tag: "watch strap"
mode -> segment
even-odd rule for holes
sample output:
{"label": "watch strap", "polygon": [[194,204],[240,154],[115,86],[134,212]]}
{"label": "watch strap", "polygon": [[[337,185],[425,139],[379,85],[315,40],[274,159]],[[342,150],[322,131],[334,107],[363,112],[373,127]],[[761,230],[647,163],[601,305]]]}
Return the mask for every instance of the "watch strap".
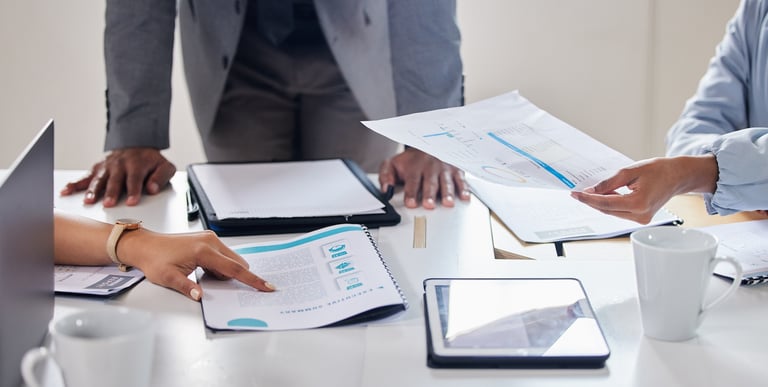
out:
{"label": "watch strap", "polygon": [[107,240],[106,247],[107,254],[112,261],[117,265],[119,270],[124,272],[129,271],[132,267],[121,262],[117,255],[117,245],[121,237],[125,231],[135,230],[139,228],[139,223],[128,223],[118,220],[114,225]]}

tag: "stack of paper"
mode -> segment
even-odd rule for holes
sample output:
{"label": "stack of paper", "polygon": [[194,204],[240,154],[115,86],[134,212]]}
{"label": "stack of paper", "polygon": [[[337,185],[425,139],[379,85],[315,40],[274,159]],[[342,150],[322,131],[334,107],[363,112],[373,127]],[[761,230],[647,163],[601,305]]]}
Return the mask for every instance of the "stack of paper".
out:
{"label": "stack of paper", "polygon": [[[364,122],[366,126],[383,135],[428,153],[467,172],[473,190],[492,211],[521,239],[528,242],[547,242],[580,239],[602,238],[625,234],[641,227],[638,223],[606,215],[585,205],[570,197],[569,191],[587,188],[609,177],[621,168],[630,164],[634,161],[535,106],[516,91],[461,107],[438,110],[383,120]],[[654,225],[672,223],[680,219],[662,209],[649,224]]]}

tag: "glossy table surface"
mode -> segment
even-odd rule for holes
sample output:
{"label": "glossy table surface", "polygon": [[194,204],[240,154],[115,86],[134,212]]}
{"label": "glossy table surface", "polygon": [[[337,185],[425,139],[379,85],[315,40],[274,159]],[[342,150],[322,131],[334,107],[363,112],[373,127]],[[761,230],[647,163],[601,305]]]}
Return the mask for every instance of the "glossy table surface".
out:
{"label": "glossy table surface", "polygon": [[[158,322],[153,379],[154,386],[553,386],[704,386],[765,385],[768,361],[768,336],[763,332],[768,321],[768,287],[743,288],[706,316],[695,339],[676,344],[646,339],[641,331],[632,259],[626,238],[567,246],[567,259],[544,257],[540,259],[495,259],[491,219],[488,209],[475,198],[452,209],[405,209],[400,193],[392,201],[403,220],[398,226],[382,228],[375,232],[381,250],[410,303],[410,308],[399,316],[362,325],[297,331],[213,333],[204,327],[200,305],[175,292],[146,282],[111,300],[57,295],[55,318],[83,309],[123,305],[153,311]],[[576,277],[583,282],[613,353],[602,370],[437,370],[426,367],[426,344],[422,300],[422,280],[429,277]],[[187,222],[185,208],[186,175],[177,173],[171,186],[158,195],[144,198],[139,206],[104,209],[101,205],[82,206],[82,196],[56,197],[56,207],[109,222],[127,216],[142,219],[147,227],[158,231],[179,232],[202,229],[199,221]],[[424,248],[413,248],[414,216],[426,218],[426,242]],[[83,175],[84,171],[56,171],[55,188]],[[225,238],[226,243],[234,244],[247,241],[286,238],[285,234],[268,236]],[[727,282],[713,278],[711,291],[723,291]]]}

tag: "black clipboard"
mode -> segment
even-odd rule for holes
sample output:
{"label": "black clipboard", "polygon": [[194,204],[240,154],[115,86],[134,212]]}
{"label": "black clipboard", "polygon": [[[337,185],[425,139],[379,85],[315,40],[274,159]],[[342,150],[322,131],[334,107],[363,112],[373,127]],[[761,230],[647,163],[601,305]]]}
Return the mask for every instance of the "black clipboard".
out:
{"label": "black clipboard", "polygon": [[[292,217],[236,218],[219,219],[210,201],[206,195],[205,188],[195,173],[194,167],[202,164],[192,164],[187,167],[188,181],[190,189],[188,200],[192,200],[191,206],[197,205],[199,210],[199,216],[204,227],[215,232],[218,236],[233,236],[306,232],[331,225],[343,223],[351,223],[362,224],[369,228],[399,224],[401,218],[389,202],[389,198],[375,187],[362,169],[353,160],[341,159],[341,160],[367,191],[381,202],[384,213],[373,213],[325,216]],[[238,164],[249,164],[247,163],[208,163],[217,165]],[[269,164],[275,164],[280,162],[272,162]]]}

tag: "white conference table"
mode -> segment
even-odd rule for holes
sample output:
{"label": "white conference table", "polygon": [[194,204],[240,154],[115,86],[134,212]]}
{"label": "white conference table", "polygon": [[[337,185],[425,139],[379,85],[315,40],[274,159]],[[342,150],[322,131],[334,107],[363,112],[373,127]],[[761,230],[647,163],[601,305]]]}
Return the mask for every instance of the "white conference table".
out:
{"label": "white conference table", "polygon": [[[768,378],[768,295],[768,287],[741,288],[735,295],[710,312],[699,329],[697,338],[674,344],[645,338],[641,332],[631,251],[623,247],[610,258],[523,260],[494,259],[488,209],[476,198],[453,209],[406,209],[399,194],[392,201],[403,219],[400,225],[378,229],[377,236],[381,250],[410,303],[408,310],[392,318],[363,325],[297,331],[213,333],[204,327],[200,305],[177,293],[145,281],[124,294],[111,299],[56,296],[54,319],[82,309],[125,306],[153,311],[158,324],[153,371],[153,386],[388,386],[715,386],[766,385]],[[426,367],[426,345],[422,298],[422,280],[429,277],[576,277],[583,282],[611,348],[611,356],[602,370],[529,370],[507,369],[439,370]],[[154,196],[144,196],[140,206],[105,209],[100,205],[82,206],[82,195],[55,198],[55,207],[109,222],[127,216],[142,219],[147,227],[157,231],[180,232],[202,229],[199,221],[187,222],[185,201],[186,175],[178,172],[169,188]],[[426,248],[413,248],[414,216],[426,216]],[[84,171],[56,171],[55,189],[83,175]],[[284,235],[224,238],[228,244],[288,237]],[[713,278],[713,291],[723,291],[727,282]]]}

